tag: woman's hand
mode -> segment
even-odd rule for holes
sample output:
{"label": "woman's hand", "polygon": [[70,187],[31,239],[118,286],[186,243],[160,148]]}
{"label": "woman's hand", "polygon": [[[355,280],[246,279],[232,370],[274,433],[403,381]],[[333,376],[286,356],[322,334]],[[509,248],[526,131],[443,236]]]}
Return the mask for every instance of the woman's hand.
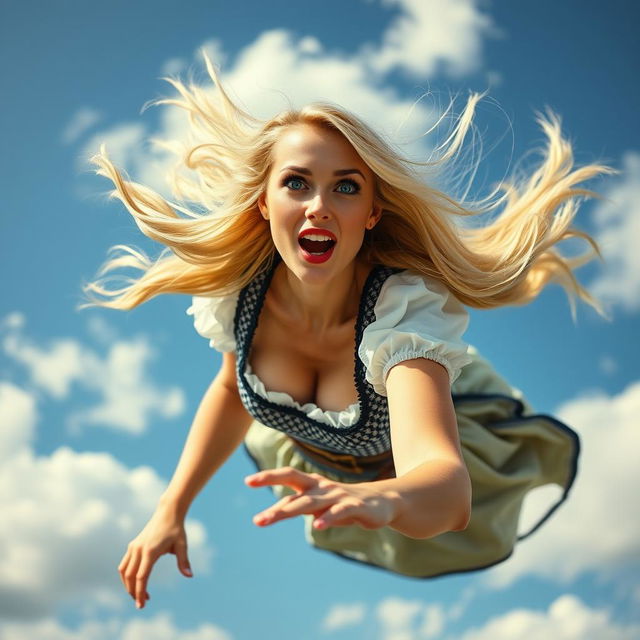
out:
{"label": "woman's hand", "polygon": [[187,541],[183,520],[171,514],[170,510],[160,506],[140,533],[128,546],[127,550],[118,568],[124,586],[135,601],[138,608],[143,608],[146,602],[150,597],[147,591],[147,582],[153,566],[159,557],[166,553],[171,553],[176,555],[179,570],[187,577],[192,577],[187,551]]}
{"label": "woman's hand", "polygon": [[259,487],[271,485],[283,485],[295,490],[296,494],[287,496],[254,517],[254,523],[260,526],[266,526],[287,518],[310,513],[315,516],[313,526],[317,529],[325,529],[332,526],[358,525],[366,529],[376,529],[388,525],[397,516],[398,498],[395,492],[378,488],[375,482],[352,483],[342,483],[330,480],[316,473],[309,474],[290,467],[266,470],[245,477],[246,484],[251,487]]}

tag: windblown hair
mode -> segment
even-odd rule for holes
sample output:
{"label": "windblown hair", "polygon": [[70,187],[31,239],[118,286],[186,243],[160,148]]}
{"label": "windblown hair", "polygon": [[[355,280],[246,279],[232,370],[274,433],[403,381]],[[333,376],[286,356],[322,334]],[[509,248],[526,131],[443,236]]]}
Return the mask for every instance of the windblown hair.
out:
{"label": "windblown hair", "polygon": [[[449,163],[460,152],[481,95],[472,93],[434,162],[419,163],[408,160],[359,119],[338,106],[317,102],[296,110],[290,108],[264,123],[239,108],[225,91],[214,68],[205,53],[205,64],[215,87],[214,92],[191,83],[187,86],[177,79],[165,78],[180,95],[152,103],[178,106],[187,112],[190,126],[189,140],[160,143],[181,158],[170,179],[173,195],[184,204],[171,203],[147,187],[124,179],[109,159],[104,147],[92,159],[98,174],[110,178],[116,187],[111,195],[122,201],[144,234],[166,246],[155,262],[137,249],[120,245],[111,248],[123,253],[103,264],[99,276],[125,266],[140,269],[143,275],[119,290],[108,291],[100,280],[85,285],[82,290],[105,296],[106,300],[92,298],[78,308],[98,306],[129,310],[159,294],[223,295],[239,290],[272,264],[276,252],[267,223],[259,213],[258,198],[265,189],[272,163],[272,149],[285,128],[302,122],[342,133],[375,175],[375,197],[383,210],[379,223],[367,233],[360,254],[366,261],[405,269],[441,280],[463,304],[481,309],[525,304],[535,299],[547,284],[554,281],[566,289],[574,316],[576,295],[604,315],[601,304],[578,282],[572,270],[601,254],[593,237],[571,226],[581,199],[598,195],[578,185],[596,176],[614,171],[596,163],[574,169],[571,144],[562,137],[558,117],[549,112],[536,118],[548,140],[542,162],[526,181],[504,183],[488,205],[471,210],[422,180],[412,166]],[[562,256],[555,247],[562,239],[582,238],[592,249],[586,254],[571,258]],[[478,228],[456,224],[455,216],[467,217],[490,211],[500,211],[490,223]]]}

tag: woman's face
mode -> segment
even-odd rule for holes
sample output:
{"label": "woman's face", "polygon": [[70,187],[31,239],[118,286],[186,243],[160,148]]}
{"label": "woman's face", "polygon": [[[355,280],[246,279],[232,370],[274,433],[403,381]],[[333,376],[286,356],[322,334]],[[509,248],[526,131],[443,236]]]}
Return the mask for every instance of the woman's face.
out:
{"label": "woman's face", "polygon": [[273,147],[273,165],[269,176],[265,193],[259,198],[259,208],[264,218],[268,220],[275,246],[287,266],[300,280],[311,283],[327,282],[353,264],[362,245],[365,229],[372,228],[379,218],[379,208],[374,203],[374,175],[347,140],[339,133],[308,124],[287,126]]}

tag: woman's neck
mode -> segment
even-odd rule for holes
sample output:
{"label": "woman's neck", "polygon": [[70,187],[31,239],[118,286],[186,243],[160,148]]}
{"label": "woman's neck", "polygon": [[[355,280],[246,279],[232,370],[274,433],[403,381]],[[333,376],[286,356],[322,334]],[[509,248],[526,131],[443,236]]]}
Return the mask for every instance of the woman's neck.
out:
{"label": "woman's neck", "polygon": [[362,288],[369,271],[368,267],[355,261],[338,276],[327,282],[312,284],[302,282],[281,262],[276,269],[271,288],[281,307],[287,310],[287,314],[301,329],[320,334],[341,325],[355,317],[358,310]]}

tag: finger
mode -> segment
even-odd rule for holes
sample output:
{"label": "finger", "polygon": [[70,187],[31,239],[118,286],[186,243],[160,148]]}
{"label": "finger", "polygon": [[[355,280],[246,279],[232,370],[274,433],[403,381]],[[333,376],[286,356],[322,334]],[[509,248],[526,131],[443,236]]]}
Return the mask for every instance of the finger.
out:
{"label": "finger", "polygon": [[332,526],[347,526],[353,524],[359,524],[358,516],[361,509],[360,505],[349,503],[339,503],[332,506],[314,520],[313,526],[318,529],[325,529]]}
{"label": "finger", "polygon": [[137,573],[135,583],[136,592],[135,593],[136,606],[141,609],[144,605],[146,600],[145,594],[147,593],[146,588],[149,576],[154,563],[154,559],[149,553],[145,553],[140,563]]}
{"label": "finger", "polygon": [[141,556],[140,552],[136,550],[132,550],[129,561],[125,570],[124,575],[126,589],[131,596],[135,601],[136,593],[136,581],[138,569],[141,561]]}
{"label": "finger", "polygon": [[288,486],[299,491],[305,491],[317,485],[320,476],[316,474],[308,474],[291,467],[285,467],[277,469],[265,470],[255,474],[245,477],[245,483],[252,487],[256,487],[267,486],[276,484]]}
{"label": "finger", "polygon": [[130,560],[130,553],[128,549],[123,558],[118,566],[118,571],[120,578],[125,590],[128,590],[127,581],[126,583],[125,574],[128,564]]}
{"label": "finger", "polygon": [[186,542],[182,541],[178,541],[175,545],[175,552],[177,563],[178,568],[182,573],[188,577],[192,577],[193,575],[187,553],[187,546]]}
{"label": "finger", "polygon": [[305,493],[291,496],[287,496],[271,507],[256,515],[254,519],[255,523],[259,525],[268,525],[284,519],[294,517],[305,514],[318,514],[329,508],[333,504],[333,500],[330,496],[324,495],[319,495],[311,496]]}

